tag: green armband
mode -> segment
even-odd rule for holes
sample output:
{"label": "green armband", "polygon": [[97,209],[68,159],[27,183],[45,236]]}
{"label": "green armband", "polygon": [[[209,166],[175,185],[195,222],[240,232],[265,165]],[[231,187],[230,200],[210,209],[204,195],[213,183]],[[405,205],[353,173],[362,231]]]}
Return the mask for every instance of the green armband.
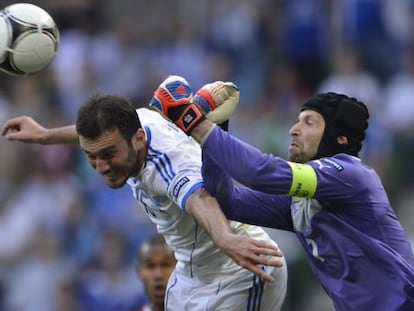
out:
{"label": "green armband", "polygon": [[311,165],[291,162],[288,161],[292,171],[292,182],[291,187],[287,195],[291,196],[304,197],[312,197],[315,193],[317,185],[317,178],[316,174],[314,170]]}

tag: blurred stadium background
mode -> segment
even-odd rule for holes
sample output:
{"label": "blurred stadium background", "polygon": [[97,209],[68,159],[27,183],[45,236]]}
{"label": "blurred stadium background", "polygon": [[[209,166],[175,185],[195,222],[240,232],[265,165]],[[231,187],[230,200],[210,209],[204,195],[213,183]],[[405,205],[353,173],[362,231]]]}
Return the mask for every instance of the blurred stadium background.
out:
{"label": "blurred stadium background", "polygon": [[[396,211],[412,241],[414,241],[413,204],[414,173],[412,163],[414,156],[414,0],[153,0],[149,1],[137,0],[44,0],[31,2],[45,8],[55,19],[62,35],[58,56],[47,70],[33,77],[16,78],[0,73],[0,124],[10,117],[26,113],[47,126],[73,124],[78,106],[90,95],[99,92],[122,94],[132,98],[137,107],[146,106],[155,88],[169,74],[184,75],[195,89],[212,80],[234,81],[241,89],[240,105],[231,121],[230,127],[233,134],[270,153],[285,156],[289,139],[288,130],[296,119],[298,108],[305,98],[319,91],[334,91],[357,97],[369,106],[371,113],[370,126],[362,159],[377,169],[382,177]],[[72,146],[38,146],[12,143],[0,138],[0,310],[101,310],[133,310],[145,300],[143,289],[133,270],[136,250],[140,243],[154,231],[154,227],[136,206],[128,189],[110,190],[87,164],[78,149]],[[302,251],[293,234],[269,229],[286,254],[290,276],[288,297],[283,311],[321,311],[334,309],[328,299],[309,271]],[[0,0],[0,9],[14,2]]]}

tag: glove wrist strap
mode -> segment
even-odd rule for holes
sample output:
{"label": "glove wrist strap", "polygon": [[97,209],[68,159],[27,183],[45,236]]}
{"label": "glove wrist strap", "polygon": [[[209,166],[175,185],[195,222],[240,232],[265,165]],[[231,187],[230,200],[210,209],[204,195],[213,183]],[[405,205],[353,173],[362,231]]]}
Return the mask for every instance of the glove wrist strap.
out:
{"label": "glove wrist strap", "polygon": [[205,116],[195,104],[191,103],[184,109],[180,116],[175,122],[175,124],[179,127],[189,136],[192,130],[192,129],[202,121],[205,119]]}

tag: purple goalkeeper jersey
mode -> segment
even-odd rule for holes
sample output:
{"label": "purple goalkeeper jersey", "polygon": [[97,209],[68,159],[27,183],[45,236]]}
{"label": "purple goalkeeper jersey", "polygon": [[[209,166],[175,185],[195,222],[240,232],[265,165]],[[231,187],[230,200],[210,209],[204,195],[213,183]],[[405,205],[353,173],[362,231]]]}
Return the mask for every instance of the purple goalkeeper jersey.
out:
{"label": "purple goalkeeper jersey", "polygon": [[[206,187],[219,201],[227,217],[234,220],[294,232],[305,250],[310,267],[334,303],[336,310],[373,310],[377,311],[406,310],[414,310],[414,256],[406,235],[390,204],[385,191],[376,172],[356,158],[346,154],[341,154],[308,162],[316,173],[316,190],[311,198],[298,197],[285,195],[291,190],[293,176],[292,169],[286,160],[264,153],[221,130],[217,127],[208,137],[203,147],[203,171]],[[234,186],[230,176],[245,186]]]}

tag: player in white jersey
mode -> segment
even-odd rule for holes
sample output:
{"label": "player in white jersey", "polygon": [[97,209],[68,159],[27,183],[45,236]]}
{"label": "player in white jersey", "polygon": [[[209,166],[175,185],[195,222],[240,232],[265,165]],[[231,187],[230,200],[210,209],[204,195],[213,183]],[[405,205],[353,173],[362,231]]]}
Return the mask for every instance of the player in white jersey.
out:
{"label": "player in white jersey", "polygon": [[[79,143],[86,154],[90,163],[104,178],[110,187],[117,188],[128,182],[139,204],[147,213],[174,252],[177,260],[176,268],[170,278],[165,299],[165,310],[280,310],[286,293],[287,273],[284,257],[262,256],[265,255],[282,256],[276,245],[261,228],[225,220],[216,200],[204,190],[201,172],[201,153],[199,145],[178,129],[175,125],[161,117],[158,113],[145,108],[135,110],[129,101],[122,97],[106,95],[92,97],[79,111],[76,126],[46,129],[29,117],[19,117],[6,121],[1,133],[9,139],[47,144],[60,143]],[[171,86],[173,96],[189,96],[181,80]],[[274,283],[263,281],[273,279]]]}
{"label": "player in white jersey", "polygon": [[[283,283],[278,276],[276,282],[267,284],[259,279],[252,278],[252,274],[243,269],[217,247],[207,232],[200,227],[193,217],[185,212],[184,205],[187,196],[203,184],[201,173],[201,149],[172,123],[162,118],[159,113],[146,109],[138,109],[138,114],[145,130],[148,150],[146,165],[137,178],[130,178],[128,183],[132,188],[135,196],[150,218],[157,226],[157,230],[166,237],[167,242],[174,251],[178,263],[167,288],[166,305],[173,310],[178,310],[180,306],[188,306],[188,310],[237,310],[245,310],[250,301],[252,308],[246,310],[259,310],[260,302],[263,310],[271,310],[279,305],[273,302],[266,308],[266,295],[260,299],[257,295],[262,290],[270,292],[267,287],[281,288],[281,293],[285,291]],[[267,242],[272,242],[265,232],[259,227],[233,222],[229,222],[233,232]],[[245,292],[247,296],[252,289],[250,297],[244,301],[236,293]],[[270,268],[267,273],[282,272],[282,268]],[[226,283],[231,285],[231,289],[226,289]],[[198,287],[203,291],[194,291]],[[257,303],[256,309],[252,306]],[[186,284],[179,288],[180,284]]]}

